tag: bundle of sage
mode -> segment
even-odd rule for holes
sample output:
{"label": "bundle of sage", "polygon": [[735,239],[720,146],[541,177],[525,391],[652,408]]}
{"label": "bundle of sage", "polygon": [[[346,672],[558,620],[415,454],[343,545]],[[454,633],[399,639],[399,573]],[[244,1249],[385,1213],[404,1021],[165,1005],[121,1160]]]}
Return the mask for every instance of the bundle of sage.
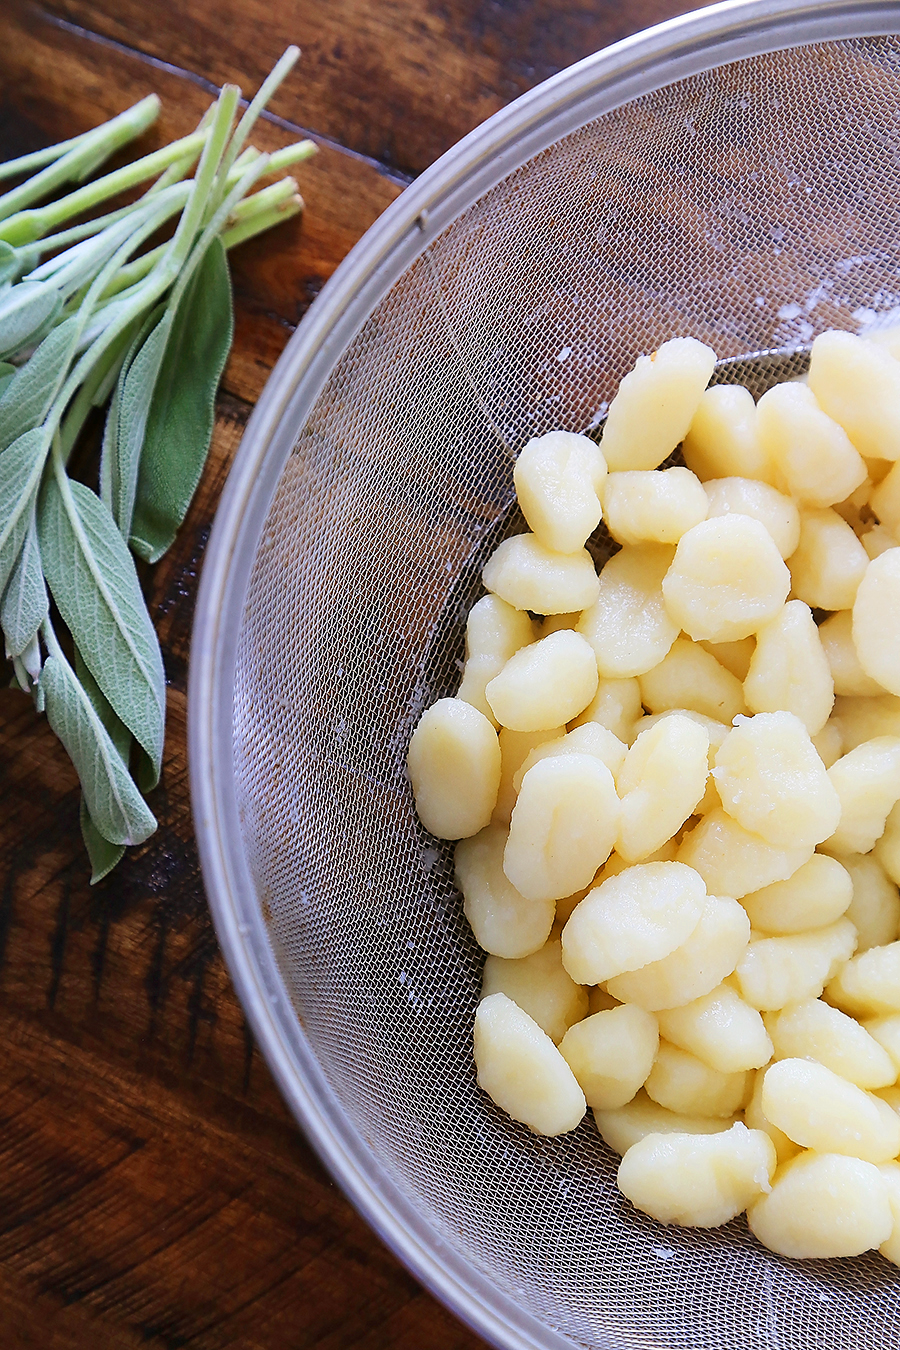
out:
{"label": "bundle of sage", "polygon": [[[106,158],[150,125],[160,106],[154,95],[86,134],[0,166],[0,180],[28,177],[0,197],[0,619],[16,685],[31,695],[72,758],[82,787],[81,824],[95,882],[109,873],[129,845],[145,841],[157,823],[142,794],[158,783],[164,750],[165,686],[161,654],[130,551],[153,563],[170,547],[197,485],[212,435],[215,395],[232,339],[232,300],[226,250],[302,209],[296,182],[288,176],[248,196],[256,182],[316,152],[308,139],[268,156],[247,143],[261,110],[300,55],[290,47],[235,125],[241,90],[225,85],[196,132],[94,181],[83,182]],[[107,405],[97,492],[68,475],[67,462],[92,410]],[[128,205],[61,229],[115,195],[151,181],[148,191]],[[149,249],[149,240],[171,221],[168,241]]]}

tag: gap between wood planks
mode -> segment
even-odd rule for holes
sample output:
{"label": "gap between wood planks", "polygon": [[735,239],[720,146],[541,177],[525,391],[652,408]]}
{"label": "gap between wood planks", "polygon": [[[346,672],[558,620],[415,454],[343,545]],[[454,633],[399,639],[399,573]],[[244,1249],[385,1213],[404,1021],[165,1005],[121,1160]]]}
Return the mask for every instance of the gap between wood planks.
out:
{"label": "gap between wood planks", "polygon": [[[221,87],[197,73],[149,54],[140,49],[74,23],[40,6],[35,6],[38,15],[52,26],[72,35],[138,59],[151,67],[187,80],[215,96],[219,94]],[[309,138],[374,169],[381,175],[401,187],[407,186],[413,179],[413,175],[403,173],[372,157],[351,148],[331,137],[264,110],[260,118],[300,138]],[[250,100],[242,97],[239,104],[245,108]]]}

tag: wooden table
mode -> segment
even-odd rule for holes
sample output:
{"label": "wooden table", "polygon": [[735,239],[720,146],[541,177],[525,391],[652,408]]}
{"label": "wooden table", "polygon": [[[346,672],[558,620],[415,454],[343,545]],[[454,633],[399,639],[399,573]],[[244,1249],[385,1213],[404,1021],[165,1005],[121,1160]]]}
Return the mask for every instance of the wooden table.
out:
{"label": "wooden table", "polygon": [[197,575],[218,497],[246,420],[283,345],[338,262],[405,184],[477,123],[545,77],[613,40],[692,6],[673,0],[191,0],[2,0],[0,7],[0,155],[3,159],[86,129],[154,90],[164,99],[161,120],[143,142],[148,149],[194,128],[215,87],[231,80],[252,91],[289,41],[305,49],[301,65],[277,96],[255,142],[270,150],[312,130],[322,152],[298,170],[307,213],[233,255],[237,336],[223,383],[210,465],[178,542],[148,580],[148,599],[162,642],[168,679],[168,739],[163,781],[151,798],[160,831],[103,883],[91,889],[78,829],[78,780],[48,726],[21,692],[0,692],[0,1344],[6,1350],[111,1350],[192,1348],[470,1350],[482,1343],[420,1288],[376,1239],[321,1168],[289,1116],[254,1045],[216,945],[192,836],[185,749],[186,672]]}

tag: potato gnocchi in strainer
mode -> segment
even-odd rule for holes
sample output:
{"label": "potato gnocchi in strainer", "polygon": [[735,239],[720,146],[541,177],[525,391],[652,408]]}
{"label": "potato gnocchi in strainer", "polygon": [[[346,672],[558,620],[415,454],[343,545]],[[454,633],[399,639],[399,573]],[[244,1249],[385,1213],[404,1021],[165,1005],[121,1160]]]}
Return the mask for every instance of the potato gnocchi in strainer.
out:
{"label": "potato gnocchi in strainer", "polygon": [[[487,955],[473,1035],[478,1082],[500,1108],[541,1136],[565,1135],[591,1110],[601,1137],[621,1156],[618,1187],[635,1206],[664,1224],[717,1227],[744,1211],[757,1240],[788,1258],[853,1256],[873,1248],[900,1264],[900,524],[900,337],[825,332],[812,345],[808,379],[773,385],[757,402],[739,385],[708,387],[716,353],[691,337],[669,340],[622,379],[599,440],[558,430],[529,441],[514,467],[519,505],[530,530],[501,542],[482,570],[487,594],[470,609],[461,688],[426,710],[411,738],[408,767],[421,820],[439,838],[456,840],[456,880],[475,936]],[[597,572],[586,544],[601,521],[619,548]],[[680,445],[684,464],[663,467]]]}

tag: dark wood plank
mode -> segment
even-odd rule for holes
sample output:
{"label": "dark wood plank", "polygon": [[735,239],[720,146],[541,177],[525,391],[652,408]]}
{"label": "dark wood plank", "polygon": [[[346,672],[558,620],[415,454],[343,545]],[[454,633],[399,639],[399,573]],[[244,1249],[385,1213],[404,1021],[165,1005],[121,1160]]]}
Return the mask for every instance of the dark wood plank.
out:
{"label": "dark wood plank", "polygon": [[160,7],[135,0],[49,0],[47,11],[125,45],[195,71],[218,85],[229,79],[256,85],[289,41],[299,44],[304,53],[302,69],[272,104],[276,114],[337,140],[401,173],[418,174],[460,137],[519,94],[578,59],[637,30],[697,6],[689,0],[631,0],[628,4],[577,0],[563,6],[556,0],[387,0],[362,6],[357,0],[331,0],[325,4],[271,4],[266,0],[178,0]]}

